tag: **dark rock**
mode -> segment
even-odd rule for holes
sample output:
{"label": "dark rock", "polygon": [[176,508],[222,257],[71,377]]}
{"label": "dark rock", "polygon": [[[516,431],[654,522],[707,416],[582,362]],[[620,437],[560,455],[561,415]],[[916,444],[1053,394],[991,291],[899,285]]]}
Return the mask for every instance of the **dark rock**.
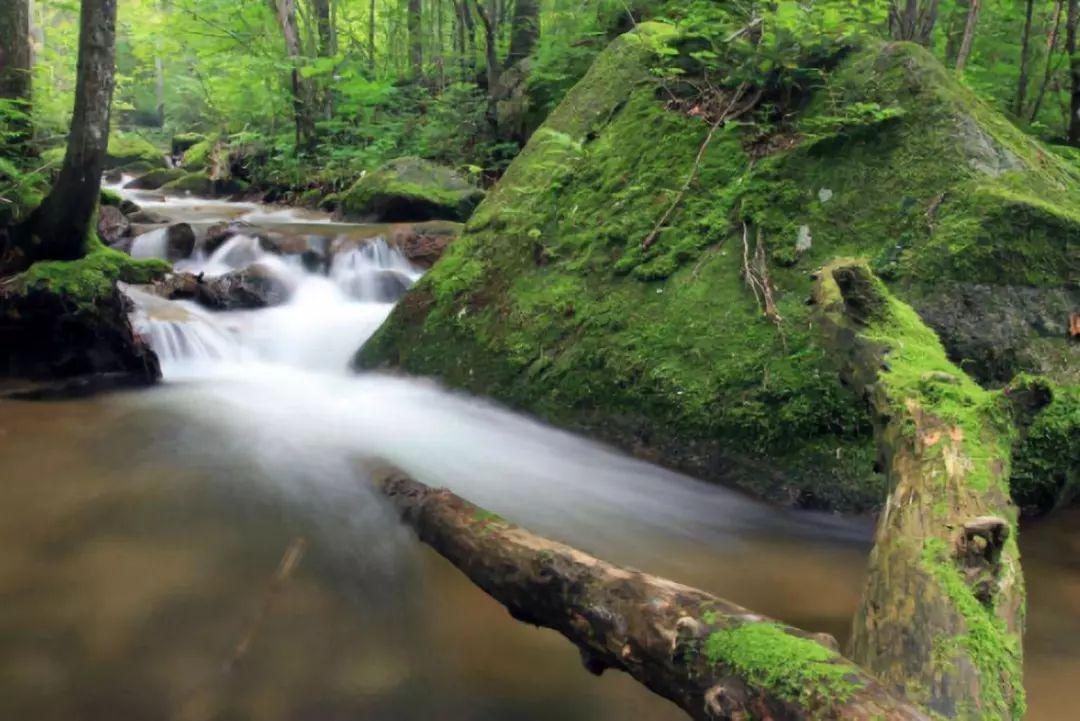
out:
{"label": "dark rock", "polygon": [[1080,305],[1080,292],[1074,289],[964,283],[958,282],[941,282],[928,294],[913,303],[926,323],[938,333],[951,359],[983,384],[1000,387],[1022,372],[1055,374],[1063,369],[1048,367],[1048,357],[1034,352],[1039,348],[1038,339],[1056,340],[1065,356],[1064,362],[1075,367],[1080,355],[1080,349],[1066,342],[1070,312]]}
{"label": "dark rock", "polygon": [[191,226],[186,223],[178,223],[168,227],[166,234],[166,260],[175,261],[190,257],[194,250],[196,242],[195,234]]}
{"label": "dark rock", "polygon": [[202,243],[202,248],[207,254],[211,254],[217,250],[226,242],[237,235],[251,235],[255,233],[255,226],[245,221],[235,220],[212,225],[208,228]]}
{"label": "dark rock", "polygon": [[191,173],[183,173],[180,177],[161,186],[161,191],[179,194],[189,194],[199,196],[229,196],[244,192],[248,187],[247,183],[236,178],[220,179],[213,179],[204,172],[193,172]]}
{"label": "dark rock", "polygon": [[166,184],[185,176],[185,171],[175,168],[161,168],[153,170],[138,177],[127,183],[124,187],[128,189],[149,190],[157,190]]}
{"label": "dark rock", "polygon": [[119,204],[119,208],[124,215],[130,216],[141,211],[141,207],[136,203],[128,199],[122,199]]}
{"label": "dark rock", "polygon": [[430,229],[423,229],[410,225],[394,226],[391,232],[389,242],[391,246],[398,248],[409,261],[422,268],[430,268],[441,257],[445,250],[457,237],[459,233],[457,228],[436,230]]}
{"label": "dark rock", "polygon": [[210,309],[221,310],[257,309],[281,304],[287,301],[291,294],[290,286],[263,265],[256,264],[244,269],[213,278],[207,278],[186,273],[171,274],[153,284],[152,291],[164,298],[192,300]]}
{"label": "dark rock", "polygon": [[93,385],[94,378],[109,374],[123,375],[130,384],[151,384],[161,377],[157,357],[134,332],[129,319],[130,301],[115,287],[107,294],[95,298],[92,303],[73,303],[71,297],[47,288],[34,287],[25,289],[8,288],[0,292],[0,375],[43,380],[81,378],[80,384],[85,388]]}
{"label": "dark rock", "polygon": [[131,223],[118,207],[109,205],[102,205],[99,210],[98,223],[97,227],[99,236],[107,245],[114,246],[122,240],[131,236]]}

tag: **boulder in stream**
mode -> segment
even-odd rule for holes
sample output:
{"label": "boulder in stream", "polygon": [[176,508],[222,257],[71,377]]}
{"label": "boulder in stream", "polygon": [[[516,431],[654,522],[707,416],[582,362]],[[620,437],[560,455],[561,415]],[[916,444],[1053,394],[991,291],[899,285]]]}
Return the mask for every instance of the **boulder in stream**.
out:
{"label": "boulder in stream", "polygon": [[159,189],[166,184],[176,180],[184,176],[186,171],[176,168],[158,168],[133,179],[124,186],[128,189],[145,190],[155,190]]}
{"label": "boulder in stream", "polygon": [[132,229],[130,221],[122,212],[118,206],[108,205],[101,205],[99,209],[97,229],[100,237],[105,244],[113,246],[130,237]]}
{"label": "boulder in stream", "polygon": [[149,289],[158,296],[174,300],[192,300],[210,309],[219,311],[263,308],[283,304],[290,297],[292,289],[286,282],[265,266],[256,263],[246,268],[219,276],[209,278],[188,273],[172,273],[156,281]]}
{"label": "boulder in stream", "polygon": [[455,170],[415,157],[404,157],[392,161],[375,171],[368,173],[338,197],[340,213],[345,219],[374,222],[398,222],[440,220],[465,221],[484,197],[484,192]]}

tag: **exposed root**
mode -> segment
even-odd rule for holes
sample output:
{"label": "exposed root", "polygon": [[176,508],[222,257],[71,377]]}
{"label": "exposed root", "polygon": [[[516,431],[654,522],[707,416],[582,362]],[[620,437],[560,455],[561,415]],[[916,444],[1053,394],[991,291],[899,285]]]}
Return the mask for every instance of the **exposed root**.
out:
{"label": "exposed root", "polygon": [[765,245],[761,229],[757,228],[755,246],[752,256],[749,246],[749,225],[743,221],[743,278],[747,285],[753,293],[756,301],[766,318],[776,326],[786,347],[786,340],[783,333],[782,326],[783,319],[775,302],[772,286],[768,271]]}

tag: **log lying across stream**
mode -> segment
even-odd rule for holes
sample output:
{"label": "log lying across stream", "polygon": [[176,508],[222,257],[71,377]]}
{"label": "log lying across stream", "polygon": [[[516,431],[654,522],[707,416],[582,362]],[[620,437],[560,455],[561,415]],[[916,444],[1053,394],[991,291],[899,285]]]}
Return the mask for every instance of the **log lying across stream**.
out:
{"label": "log lying across stream", "polygon": [[908,721],[929,719],[925,713],[889,692],[874,677],[839,654],[831,637],[807,633],[767,618],[705,592],[630,569],[618,567],[573,548],[533,534],[475,506],[447,490],[434,489],[402,475],[387,472],[378,485],[421,539],[450,561],[482,589],[503,604],[515,619],[556,630],[579,647],[585,667],[597,674],[609,668],[625,671],[656,693],[675,702],[694,719],[714,721],[720,719],[836,719],[864,721]]}

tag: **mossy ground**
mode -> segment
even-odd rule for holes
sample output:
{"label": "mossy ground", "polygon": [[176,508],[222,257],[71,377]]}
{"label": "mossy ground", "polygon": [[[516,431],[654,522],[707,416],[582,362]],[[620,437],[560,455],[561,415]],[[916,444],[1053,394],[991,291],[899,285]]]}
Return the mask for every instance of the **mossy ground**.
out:
{"label": "mossy ground", "polygon": [[[838,256],[866,256],[904,298],[943,278],[1064,286],[1076,267],[1078,186],[1073,170],[977,101],[923,50],[903,44],[869,48],[847,58],[786,130],[788,148],[760,158],[753,131],[734,124],[715,135],[696,180],[654,245],[644,252],[640,245],[681,188],[708,130],[703,122],[664,108],[649,70],[656,44],[672,34],[665,26],[646,24],[609,47],[543,126],[467,224],[466,233],[406,299],[357,359],[360,365],[394,364],[504,401],[707,477],[731,479],[777,501],[852,510],[873,507],[885,497],[882,478],[874,472],[872,432],[864,408],[840,383],[814,332],[809,271]],[[760,236],[766,248],[781,324],[769,322],[743,280],[743,223],[750,227],[750,253]],[[852,114],[854,102],[874,112]]]}

